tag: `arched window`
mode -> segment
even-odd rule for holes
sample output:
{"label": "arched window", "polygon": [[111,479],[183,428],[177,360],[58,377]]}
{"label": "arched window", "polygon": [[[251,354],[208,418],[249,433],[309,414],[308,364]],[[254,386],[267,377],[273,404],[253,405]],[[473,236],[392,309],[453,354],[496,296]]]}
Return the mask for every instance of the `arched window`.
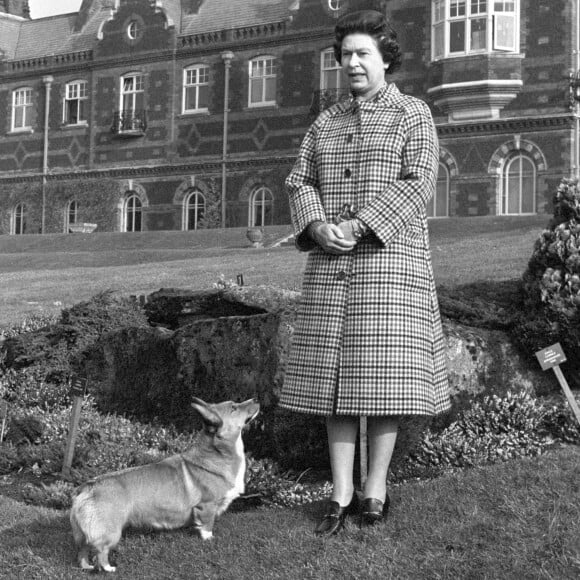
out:
{"label": "arched window", "polygon": [[440,162],[435,194],[434,195],[429,202],[427,206],[427,217],[448,217],[449,213],[449,201],[450,179],[449,172],[446,166]]}
{"label": "arched window", "polygon": [[194,190],[186,196],[183,203],[183,230],[197,230],[200,222],[203,218],[205,214],[206,204],[205,196],[198,190]]}
{"label": "arched window", "polygon": [[250,199],[250,222],[249,226],[257,227],[261,227],[273,224],[273,196],[271,191],[266,187],[260,185],[253,193]]}
{"label": "arched window", "polygon": [[78,205],[77,201],[73,200],[66,205],[64,219],[65,220],[64,227],[64,233],[71,233],[70,226],[75,225],[78,221]]}
{"label": "arched window", "polygon": [[321,90],[332,91],[339,92],[342,88],[342,72],[341,65],[336,60],[333,48],[325,49],[321,54]]}
{"label": "arched window", "polygon": [[11,228],[10,233],[13,235],[20,235],[26,233],[26,217],[27,209],[24,203],[20,203],[13,209],[11,217]]}
{"label": "arched window", "polygon": [[124,206],[123,225],[124,223],[123,231],[128,232],[138,232],[142,230],[142,205],[141,201],[137,195],[132,194],[127,197]]}
{"label": "arched window", "polygon": [[528,157],[518,152],[517,154],[509,159],[505,165],[503,174],[502,185],[502,194],[501,213],[505,215],[530,214],[535,213],[536,183],[536,168],[532,160]]}

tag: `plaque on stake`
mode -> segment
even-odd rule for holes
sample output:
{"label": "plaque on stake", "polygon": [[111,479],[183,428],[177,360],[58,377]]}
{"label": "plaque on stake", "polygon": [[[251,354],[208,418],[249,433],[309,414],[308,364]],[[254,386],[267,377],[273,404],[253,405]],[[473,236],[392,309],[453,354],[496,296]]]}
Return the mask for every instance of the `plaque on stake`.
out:
{"label": "plaque on stake", "polygon": [[71,380],[70,394],[73,400],[70,420],[69,425],[69,431],[62,470],[63,477],[69,477],[73,459],[75,442],[77,435],[82,403],[86,389],[87,380],[80,377],[73,377]]}
{"label": "plaque on stake", "polygon": [[560,364],[567,360],[560,343],[555,344],[545,348],[535,353],[543,371],[552,368],[566,397],[569,404],[572,409],[579,424],[580,424],[580,409],[570,388],[560,368]]}
{"label": "plaque on stake", "polygon": [[8,405],[6,401],[2,401],[0,404],[0,414],[2,418],[1,426],[0,431],[0,445],[4,438],[8,414]]}

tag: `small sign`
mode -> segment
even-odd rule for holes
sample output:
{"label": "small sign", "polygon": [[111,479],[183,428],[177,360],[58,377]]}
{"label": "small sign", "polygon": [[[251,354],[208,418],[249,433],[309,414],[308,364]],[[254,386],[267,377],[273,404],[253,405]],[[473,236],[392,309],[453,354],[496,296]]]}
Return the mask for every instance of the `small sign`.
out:
{"label": "small sign", "polygon": [[535,353],[543,371],[561,364],[567,360],[560,343],[556,343]]}
{"label": "small sign", "polygon": [[71,381],[70,396],[73,397],[84,397],[86,391],[87,379],[79,377],[74,377]]}
{"label": "small sign", "polygon": [[243,273],[242,275],[241,273],[237,275],[237,285],[240,286],[244,286],[244,282]]}

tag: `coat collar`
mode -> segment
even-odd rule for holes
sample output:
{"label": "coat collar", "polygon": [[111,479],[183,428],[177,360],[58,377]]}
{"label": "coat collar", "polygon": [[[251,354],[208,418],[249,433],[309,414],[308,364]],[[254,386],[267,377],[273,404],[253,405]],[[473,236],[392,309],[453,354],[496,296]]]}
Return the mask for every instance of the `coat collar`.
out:
{"label": "coat collar", "polygon": [[339,103],[339,105],[343,112],[355,112],[359,110],[366,111],[373,110],[377,107],[396,107],[402,95],[394,83],[385,83],[373,97],[373,98],[367,101],[361,101],[357,100],[351,95],[349,99]]}

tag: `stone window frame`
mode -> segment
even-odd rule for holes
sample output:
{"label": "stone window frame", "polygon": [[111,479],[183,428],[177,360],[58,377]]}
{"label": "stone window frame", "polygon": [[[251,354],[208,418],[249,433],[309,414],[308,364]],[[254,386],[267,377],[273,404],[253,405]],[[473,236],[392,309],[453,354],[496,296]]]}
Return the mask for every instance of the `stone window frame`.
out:
{"label": "stone window frame", "polygon": [[[190,187],[184,196],[182,204],[182,230],[187,231],[198,230],[199,220],[204,217],[207,206],[207,201],[206,197],[198,187]],[[191,200],[194,196],[197,198],[198,202],[193,205],[194,213],[194,228],[190,227],[190,210],[192,207]],[[199,214],[199,208],[202,208],[201,218]],[[202,203],[198,203],[201,197]]]}
{"label": "stone window frame", "polygon": [[[257,185],[253,188],[249,198],[248,227],[263,227],[268,225],[272,225],[274,212],[274,195],[271,189],[262,183]],[[270,211],[269,220],[267,218],[267,210],[268,206]],[[259,194],[261,198],[260,200],[257,199]]]}
{"label": "stone window frame", "polygon": [[[211,68],[209,65],[202,63],[192,65],[188,66],[183,69],[182,105],[182,114],[200,113],[204,113],[208,112],[209,98],[209,84]],[[187,97],[188,91],[194,88],[195,94],[195,108],[191,109],[186,108],[188,100]],[[200,87],[207,87],[207,99],[208,105],[200,108]],[[188,82],[188,74],[193,71],[196,71],[196,77],[195,82]],[[203,69],[205,77],[205,79],[202,83],[200,80],[200,74]]]}
{"label": "stone window frame", "polygon": [[[24,86],[14,89],[12,92],[11,122],[11,132],[32,132],[33,128],[33,120],[32,116],[33,112],[33,101],[34,89],[29,86]],[[16,125],[18,111],[21,111],[23,125],[19,126]]]}
{"label": "stone window frame", "polygon": [[[70,226],[78,223],[78,201],[75,199],[70,199],[66,204],[64,210],[64,226],[63,230],[66,234],[70,233]],[[74,219],[71,221],[71,214],[74,215]]]}
{"label": "stone window frame", "polygon": [[[89,92],[88,81],[84,79],[76,79],[66,83],[65,87],[65,91],[63,99],[63,124],[71,126],[87,125],[88,123],[89,106],[88,108]],[[77,118],[75,122],[71,122],[71,117],[69,103],[77,102]],[[85,103],[83,114],[81,115],[82,105],[81,107],[81,102]],[[76,86],[76,94],[71,89]]]}
{"label": "stone window frame", "polygon": [[12,209],[10,213],[10,235],[22,235],[26,233],[26,218],[28,213],[28,209],[26,203],[20,202],[15,205]]}
{"label": "stone window frame", "polygon": [[[251,108],[269,106],[273,106],[277,104],[276,98],[277,92],[277,73],[278,61],[277,57],[271,54],[265,54],[251,58],[248,62],[248,107]],[[253,88],[255,80],[261,80],[261,96],[260,100],[252,101]],[[274,99],[267,99],[268,89],[268,81],[272,81],[274,85],[273,89]],[[258,64],[258,70],[256,75],[253,67]],[[266,63],[271,61],[271,65],[264,64],[260,66],[259,63]]]}

